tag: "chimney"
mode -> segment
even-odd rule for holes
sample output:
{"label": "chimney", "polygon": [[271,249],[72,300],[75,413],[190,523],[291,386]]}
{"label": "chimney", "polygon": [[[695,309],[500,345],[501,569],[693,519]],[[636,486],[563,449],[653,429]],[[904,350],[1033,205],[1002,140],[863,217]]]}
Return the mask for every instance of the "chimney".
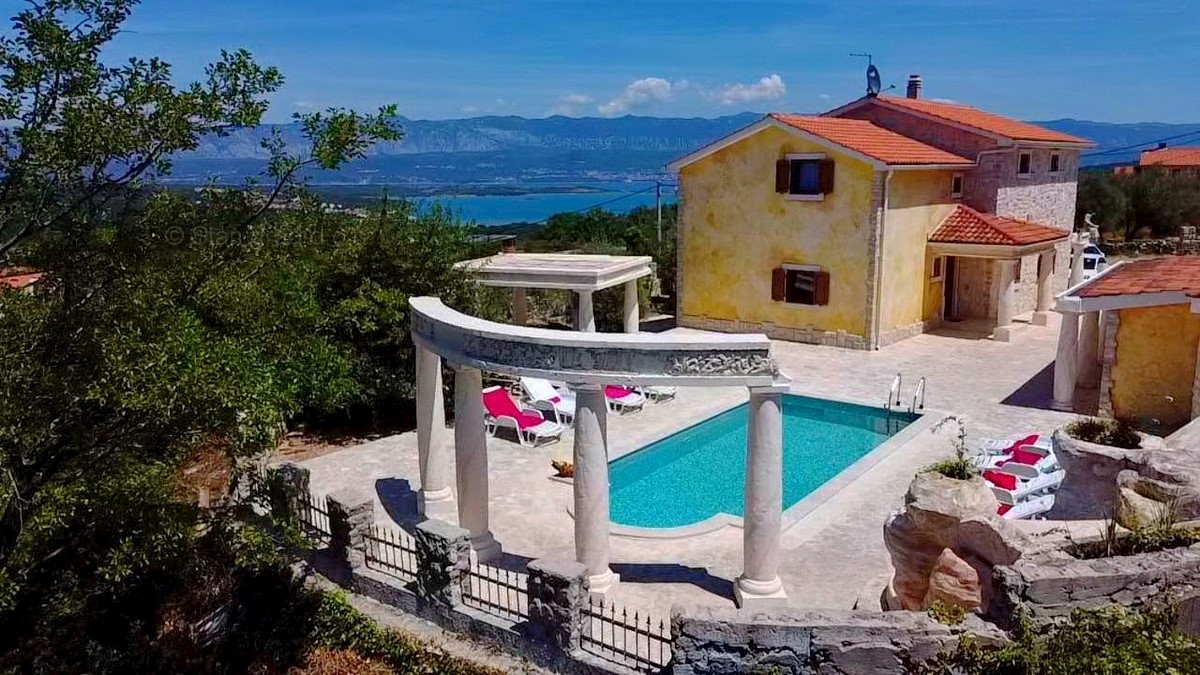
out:
{"label": "chimney", "polygon": [[1165,142],[1159,142],[1156,147],[1156,150],[1161,150],[1167,148],[1167,143]]}
{"label": "chimney", "polygon": [[914,74],[909,77],[907,84],[907,98],[914,99],[919,99],[922,87],[922,80],[921,76],[917,74]]}

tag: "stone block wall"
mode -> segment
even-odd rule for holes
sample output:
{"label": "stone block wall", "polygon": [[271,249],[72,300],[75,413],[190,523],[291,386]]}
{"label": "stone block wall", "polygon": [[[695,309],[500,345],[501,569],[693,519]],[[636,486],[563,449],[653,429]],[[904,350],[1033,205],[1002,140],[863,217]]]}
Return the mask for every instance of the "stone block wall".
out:
{"label": "stone block wall", "polygon": [[766,323],[735,321],[688,315],[679,315],[677,324],[682,327],[718,332],[737,333],[762,333],[773,339],[854,349],[870,349],[867,337],[840,331],[826,331],[815,329],[781,327]]}
{"label": "stone block wall", "polygon": [[673,672],[679,675],[698,673],[751,673],[755,672],[845,674],[873,673],[877,675],[908,673],[917,665],[955,647],[962,636],[971,636],[985,642],[998,643],[1006,639],[1000,632],[972,616],[957,626],[946,626],[919,612],[810,611],[783,609],[768,613],[709,607],[676,608],[672,620],[672,631],[675,636]]}

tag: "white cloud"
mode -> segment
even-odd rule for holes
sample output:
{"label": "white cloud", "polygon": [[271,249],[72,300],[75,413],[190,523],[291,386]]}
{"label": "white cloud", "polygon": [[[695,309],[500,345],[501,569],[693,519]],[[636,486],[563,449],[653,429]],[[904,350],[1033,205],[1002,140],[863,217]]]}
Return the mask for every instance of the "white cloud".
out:
{"label": "white cloud", "polygon": [[831,99],[831,95],[826,93],[818,95],[818,99],[819,98],[823,100],[827,100]]}
{"label": "white cloud", "polygon": [[580,109],[593,103],[595,99],[593,97],[583,94],[572,93],[561,96],[555,104],[550,108],[550,114],[570,116],[577,114]]}
{"label": "white cloud", "polygon": [[480,112],[481,108],[477,105],[470,104],[462,106],[461,112],[465,114],[474,114]]}
{"label": "white cloud", "polygon": [[715,92],[711,92],[707,95],[725,105],[732,105],[764,100],[778,99],[784,96],[786,92],[786,87],[781,77],[777,74],[771,74],[750,85],[740,83],[727,85]]}
{"label": "white cloud", "polygon": [[665,79],[654,77],[649,77],[634,81],[625,87],[623,91],[608,102],[596,107],[600,114],[610,117],[626,114],[632,110],[671,100],[673,90],[687,87],[688,83],[684,80],[674,85]]}

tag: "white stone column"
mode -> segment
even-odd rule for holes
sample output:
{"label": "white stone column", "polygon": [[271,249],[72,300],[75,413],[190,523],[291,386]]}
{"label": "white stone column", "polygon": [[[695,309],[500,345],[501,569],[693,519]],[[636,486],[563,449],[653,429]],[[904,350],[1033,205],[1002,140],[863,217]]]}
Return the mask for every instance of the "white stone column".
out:
{"label": "white stone column", "polygon": [[455,373],[455,451],[459,525],[470,533],[472,549],[478,561],[486,561],[498,556],[502,548],[489,530],[489,496],[487,439],[484,422],[485,411],[482,400],[482,378],[479,369],[457,366]]}
{"label": "white stone column", "polygon": [[1191,418],[1195,419],[1200,416],[1200,345],[1198,345],[1197,358],[1192,390],[1192,401]]}
{"label": "white stone column", "polygon": [[1082,382],[1083,386],[1091,388],[1098,385],[1099,373],[1099,348],[1100,330],[1099,321],[1100,313],[1096,311],[1083,313],[1080,318],[1080,325],[1078,351],[1077,380]]}
{"label": "white stone column", "polygon": [[515,325],[526,325],[528,318],[528,307],[526,289],[520,287],[512,288],[512,320]]}
{"label": "white stone column", "polygon": [[453,497],[449,484],[450,450],[446,430],[443,394],[441,358],[435,353],[417,345],[416,350],[417,367],[416,374],[418,459],[421,486],[419,494],[418,506],[423,515],[446,515]]}
{"label": "white stone column", "polygon": [[583,332],[596,332],[596,323],[595,323],[592,291],[588,290],[578,291],[578,307],[576,321],[576,330]]}
{"label": "white stone column", "polygon": [[624,333],[635,333],[639,332],[639,312],[638,281],[636,279],[628,281],[624,285]]}
{"label": "white stone column", "polygon": [[1054,367],[1053,406],[1056,410],[1074,411],[1074,397],[1078,368],[1079,317],[1077,313],[1063,312]]}
{"label": "white stone column", "polygon": [[588,569],[590,593],[602,595],[610,591],[620,579],[610,568],[609,530],[610,510],[607,440],[607,404],[602,385],[586,385],[576,387],[576,404],[574,444],[574,529],[576,560]]}
{"label": "white stone column", "polygon": [[1083,282],[1084,268],[1083,252],[1089,241],[1089,237],[1079,233],[1075,233],[1070,239],[1071,261],[1071,267],[1068,284],[1068,288],[1072,288]]}
{"label": "white stone column", "polygon": [[778,574],[782,512],[783,435],[782,424],[782,394],[789,390],[785,384],[750,388],[743,528],[743,573],[736,581],[734,590],[737,606],[755,608],[786,603],[786,594]]}
{"label": "white stone column", "polygon": [[1012,325],[1015,309],[1016,286],[1015,281],[1016,269],[1021,260],[996,260],[998,276],[997,293],[997,325],[993,334],[995,341],[1007,342],[1011,340]]}
{"label": "white stone column", "polygon": [[1036,304],[1032,320],[1033,325],[1045,326],[1048,322],[1048,313],[1053,303],[1053,269],[1055,262],[1055,249],[1049,249],[1039,253]]}

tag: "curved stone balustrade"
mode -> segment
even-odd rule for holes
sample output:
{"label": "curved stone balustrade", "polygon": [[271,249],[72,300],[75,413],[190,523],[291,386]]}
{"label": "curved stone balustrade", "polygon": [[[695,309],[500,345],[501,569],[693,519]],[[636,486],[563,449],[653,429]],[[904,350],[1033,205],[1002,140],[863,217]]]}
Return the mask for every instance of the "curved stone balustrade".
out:
{"label": "curved stone balustrade", "polygon": [[708,386],[766,386],[783,379],[769,354],[770,342],[764,334],[623,334],[571,332],[511,325],[488,321],[453,310],[434,297],[411,298],[412,336],[417,345],[437,354],[449,362],[486,371],[559,380],[574,384],[606,384]]}

